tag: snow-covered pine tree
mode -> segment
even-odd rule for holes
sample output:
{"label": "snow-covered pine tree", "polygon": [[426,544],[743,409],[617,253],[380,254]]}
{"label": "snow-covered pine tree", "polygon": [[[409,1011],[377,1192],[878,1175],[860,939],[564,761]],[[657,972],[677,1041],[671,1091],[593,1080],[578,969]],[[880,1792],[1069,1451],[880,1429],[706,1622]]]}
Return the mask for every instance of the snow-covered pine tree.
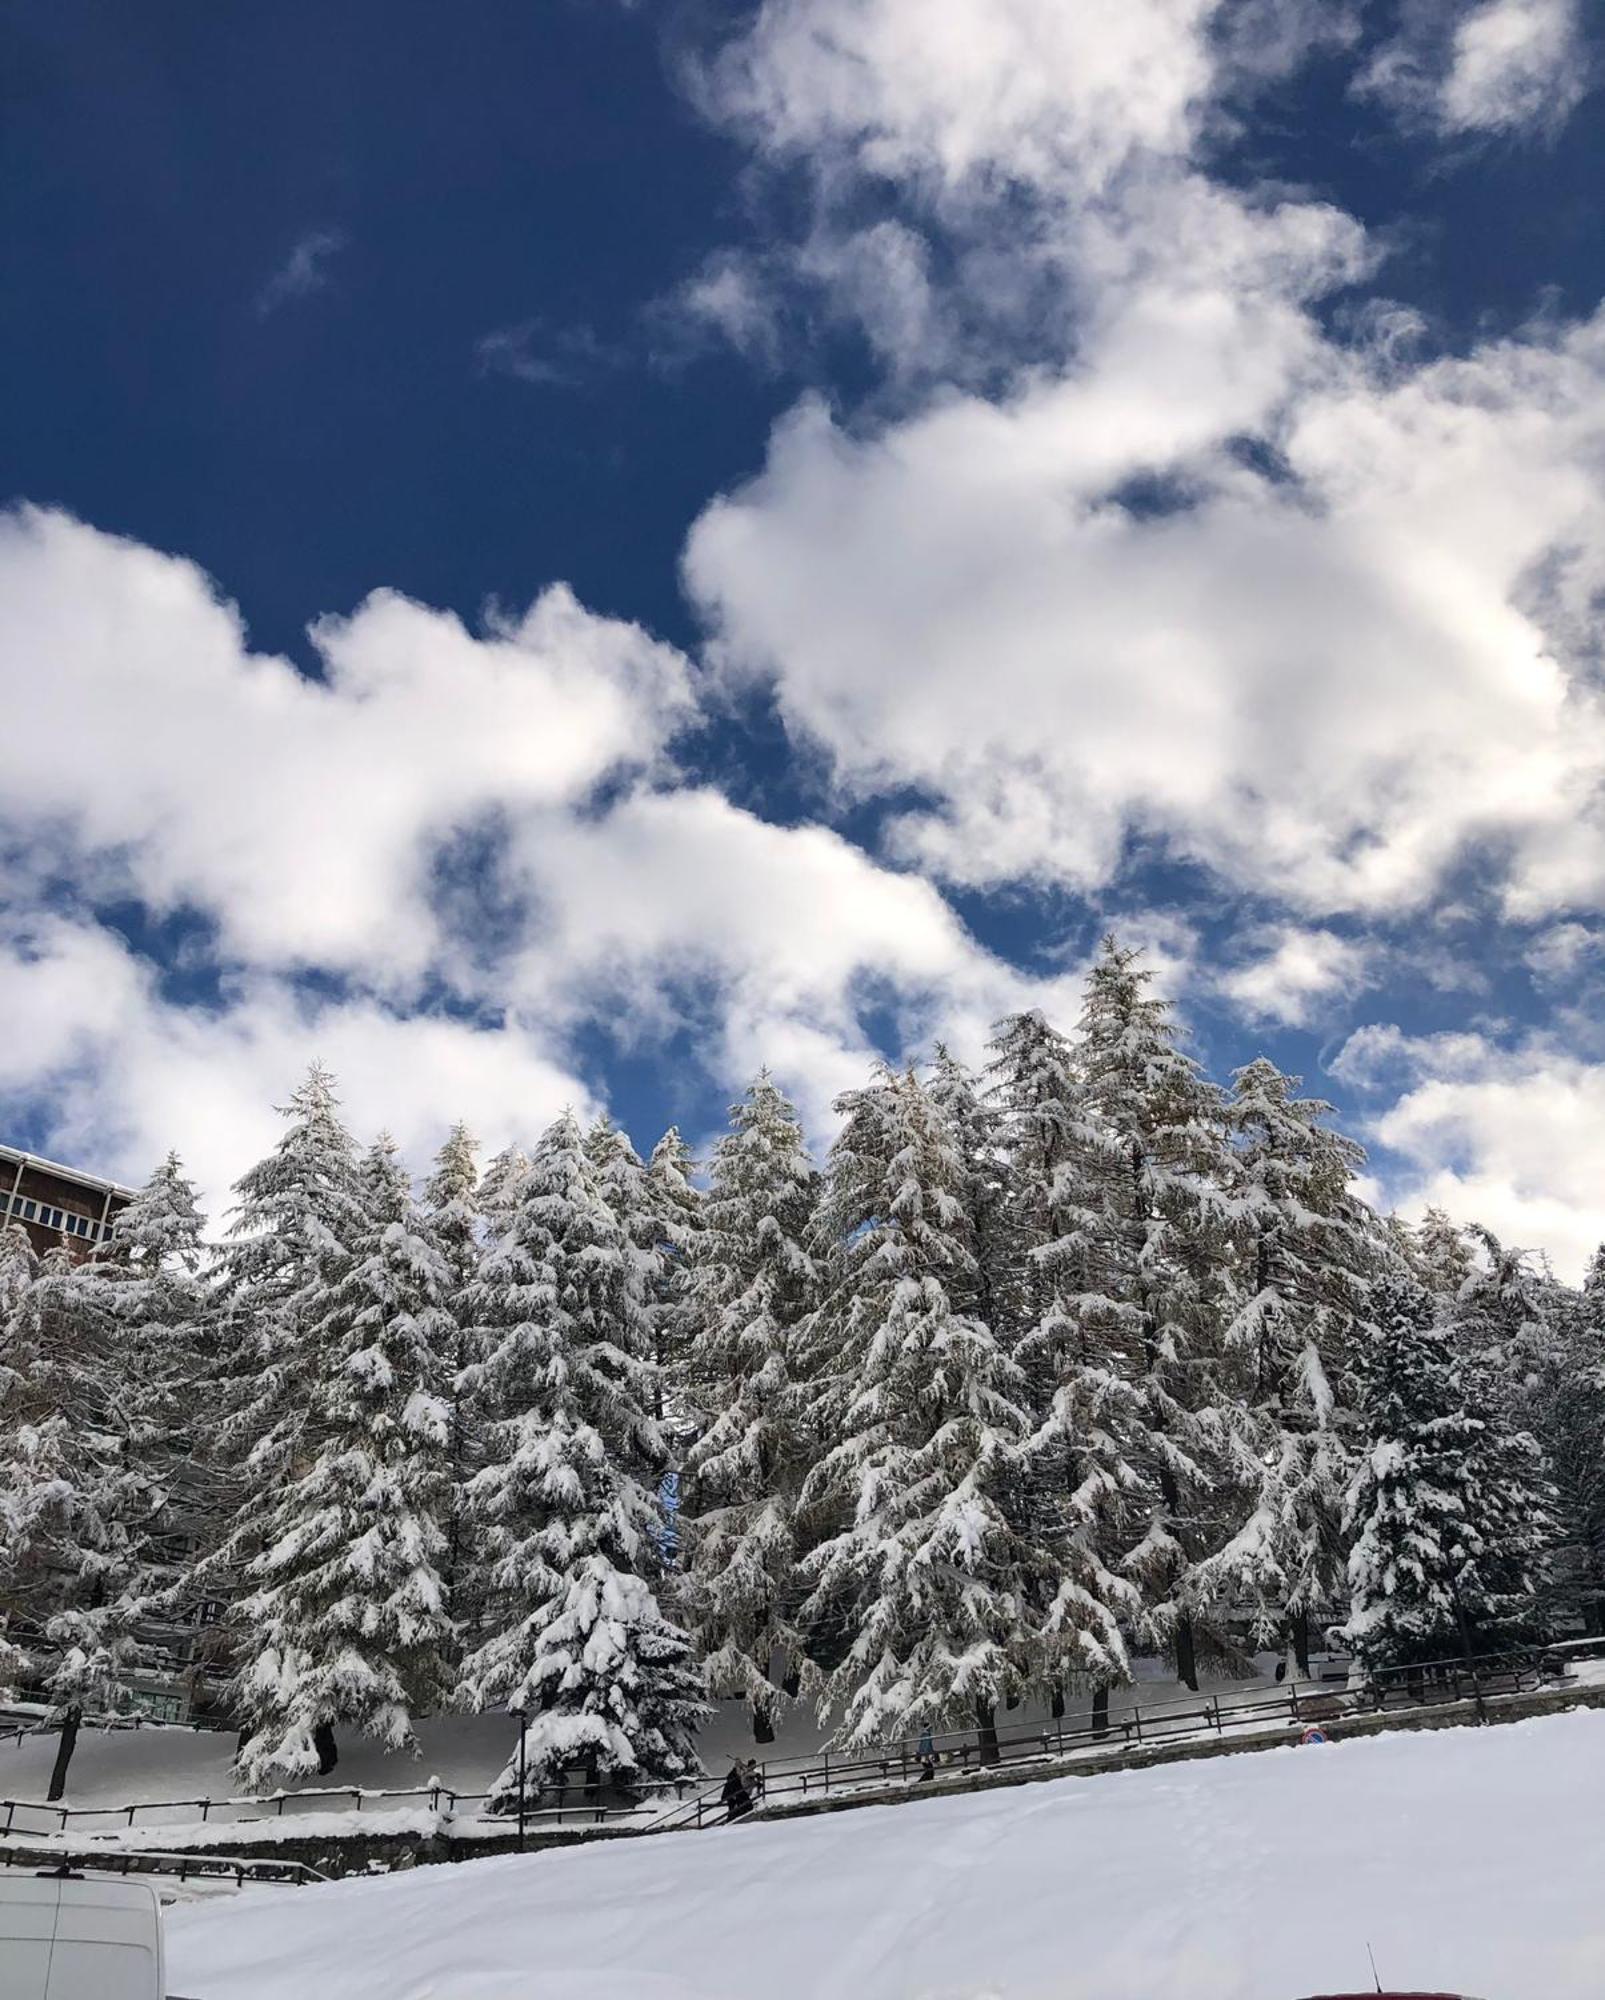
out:
{"label": "snow-covered pine tree", "polygon": [[1329,1128],[1330,1105],[1296,1095],[1301,1082],[1262,1057],[1236,1072],[1229,1112],[1235,1143],[1231,1209],[1241,1264],[1237,1308],[1225,1337],[1245,1399],[1232,1418],[1248,1517],[1223,1549],[1200,1566],[1204,1591],[1253,1606],[1258,1643],[1287,1646],[1300,1672],[1309,1673],[1310,1616],[1342,1590],[1347,1554],[1342,1524],[1351,1471],[1350,1440],[1342,1429],[1352,1405],[1352,1365],[1377,1255],[1375,1221],[1349,1189],[1365,1158],[1357,1144]]}
{"label": "snow-covered pine tree", "polygon": [[147,1657],[137,1629],[152,1577],[152,1532],[160,1498],[147,1460],[134,1446],[127,1424],[140,1399],[132,1380],[125,1406],[117,1324],[103,1267],[98,1260],[78,1266],[64,1245],[49,1255],[14,1305],[6,1340],[4,1427],[0,1453],[0,1590],[12,1641],[26,1648],[31,1679],[45,1688],[60,1735],[47,1797],[61,1798],[82,1718],[89,1713],[112,1713],[129,1706],[131,1678]]}
{"label": "snow-covered pine tree", "polygon": [[1555,1496],[1556,1539],[1551,1550],[1551,1581],[1547,1608],[1562,1628],[1580,1623],[1589,1635],[1605,1634],[1605,1256],[1597,1253],[1581,1291],[1569,1295],[1526,1400]]}
{"label": "snow-covered pine tree", "polygon": [[517,1210],[530,1164],[527,1154],[516,1142],[510,1142],[489,1161],[478,1186],[477,1202],[484,1238],[492,1242],[500,1236]]}
{"label": "snow-covered pine tree", "polygon": [[[0,1437],[11,1435],[22,1420],[31,1385],[32,1356],[24,1344],[28,1325],[17,1312],[23,1295],[36,1276],[38,1260],[26,1231],[19,1222],[10,1222],[0,1233]],[[0,1696],[9,1697],[26,1663],[26,1655],[9,1635],[14,1608],[10,1600],[12,1537],[4,1509],[0,1507],[0,1636]],[[0,1504],[11,1491],[10,1453],[0,1450]]]}
{"label": "snow-covered pine tree", "polygon": [[[325,1311],[327,1286],[341,1269],[365,1219],[355,1146],[340,1118],[334,1079],[316,1062],[281,1112],[287,1123],[277,1146],[236,1183],[237,1201],[218,1265],[216,1390],[221,1408],[209,1471],[220,1497],[220,1535],[203,1556],[197,1582],[229,1601],[245,1590],[244,1573],[263,1548],[282,1487],[306,1464],[302,1440],[308,1418],[307,1388],[317,1373],[311,1334]],[[256,1637],[237,1603],[230,1603],[223,1636],[252,1650]]]}
{"label": "snow-covered pine tree", "polygon": [[1504,1245],[1494,1232],[1475,1223],[1465,1232],[1479,1254],[1449,1307],[1458,1354],[1482,1371],[1489,1391],[1519,1418],[1524,1417],[1527,1396],[1555,1343],[1557,1323],[1564,1316],[1563,1290],[1546,1269],[1535,1269],[1529,1252]]}
{"label": "snow-covered pine tree", "polygon": [[0,1229],[0,1328],[7,1324],[10,1314],[37,1273],[38,1260],[25,1228],[20,1222],[12,1221]]}
{"label": "snow-covered pine tree", "polygon": [[392,1142],[381,1137],[361,1164],[361,1224],[326,1276],[306,1344],[305,1415],[294,1460],[262,1513],[262,1548],[248,1568],[252,1588],[239,1611],[253,1638],[236,1675],[236,1697],[246,1730],[236,1766],[247,1785],[327,1771],[335,1761],[334,1729],[347,1724],[394,1750],[412,1742],[412,1717],[436,1706],[445,1690],[450,1623],[442,1574],[450,1506],[450,1360],[457,1328],[444,1304],[453,1276],[428,1220],[416,1205]]}
{"label": "snow-covered pine tree", "polygon": [[1473,1261],[1465,1230],[1453,1222],[1440,1206],[1428,1206],[1412,1234],[1413,1245],[1412,1274],[1438,1300],[1450,1305],[1458,1298],[1461,1287],[1472,1275]]}
{"label": "snow-covered pine tree", "polygon": [[196,1604],[188,1585],[193,1556],[215,1533],[215,1499],[206,1476],[201,1424],[203,1399],[197,1387],[213,1365],[211,1293],[206,1273],[205,1220],[177,1155],[170,1151],[135,1197],[117,1213],[98,1263],[116,1354],[117,1395],[114,1414],[129,1478],[125,1489],[140,1527],[143,1554],[142,1599],[130,1613],[159,1658],[172,1667],[188,1667]]}
{"label": "snow-covered pine tree", "polygon": [[[1124,1631],[1141,1615],[1142,1594],[1122,1566],[1146,1528],[1141,1479],[1128,1458],[1129,1440],[1140,1433],[1141,1406],[1134,1387],[1135,1367],[1118,1317],[1086,1306],[1099,1269],[1100,1212],[1088,1202],[1106,1146],[1088,1112],[1071,1045],[1037,1011],[1005,1018],[995,1031],[990,1075],[1007,1165],[1001,1234],[1008,1247],[1007,1281],[996,1289],[1009,1303],[1015,1358],[1024,1371],[1034,1431],[1030,1449],[1030,1487],[1041,1538],[1055,1558],[1041,1614],[1066,1670],[1092,1688],[1095,1724],[1106,1718],[1109,1688],[1131,1678]],[[1055,1714],[1063,1712],[1063,1679],[1056,1675],[1051,1697]]]}
{"label": "snow-covered pine tree", "polygon": [[[1052,1257],[1044,1258],[1045,1247],[1066,1237],[1064,1206],[1077,1190],[1087,1151],[1094,1139],[1070,1042],[1036,1009],[1005,1017],[995,1025],[987,1074],[989,1103],[997,1110],[997,1137],[1006,1161],[1005,1201],[999,1229],[1004,1241],[1003,1307],[996,1330],[1013,1344],[1024,1340],[1041,1347],[1040,1331],[1066,1310]],[[1051,1367],[1039,1388],[1040,1411],[1045,1412],[1056,1381]],[[1077,1272],[1073,1289],[1080,1290],[1081,1274]]]}
{"label": "snow-covered pine tree", "polygon": [[671,1126],[654,1148],[646,1166],[646,1195],[657,1223],[657,1262],[647,1300],[658,1379],[656,1413],[664,1426],[672,1460],[678,1462],[690,1440],[691,1429],[684,1401],[683,1380],[689,1331],[683,1316],[683,1299],[691,1262],[703,1225],[703,1196],[694,1184],[695,1158],[677,1128]]}
{"label": "snow-covered pine tree", "polygon": [[820,1187],[795,1110],[765,1070],[731,1111],[731,1129],[716,1145],[702,1219],[683,1270],[678,1318],[687,1340],[683,1374],[687,1411],[695,1429],[679,1482],[684,1554],[680,1604],[714,1696],[743,1698],[750,1704],[756,1741],[773,1741],[773,1720],[804,1660],[804,1643],[796,1622],[796,1504],[815,1446],[806,1428],[804,1397],[795,1377],[798,1333],[814,1303],[815,1271],[808,1244]]}
{"label": "snow-covered pine tree", "polygon": [[[813,1264],[816,1307],[797,1327],[792,1342],[792,1377],[799,1393],[800,1427],[812,1446],[821,1447],[840,1438],[848,1407],[859,1391],[855,1357],[864,1343],[862,1328],[869,1308],[857,1279],[854,1244],[866,1221],[878,1213],[895,1145],[893,1103],[899,1077],[882,1063],[868,1084],[841,1093],[832,1106],[843,1122],[830,1150],[806,1246]],[[807,1507],[799,1509],[800,1554],[842,1529],[851,1518],[840,1483],[828,1492],[816,1482]],[[809,1659],[822,1661],[838,1652],[841,1633],[817,1628],[806,1632]]]}
{"label": "snow-covered pine tree", "polygon": [[446,1263],[451,1286],[458,1291],[465,1290],[477,1275],[480,1253],[479,1233],[481,1212],[475,1141],[464,1124],[455,1123],[436,1156],[432,1172],[423,1189],[423,1205],[433,1236]]}
{"label": "snow-covered pine tree", "polygon": [[[836,1441],[808,1475],[803,1500],[844,1524],[805,1559],[812,1619],[843,1618],[852,1639],[825,1687],[824,1706],[843,1708],[842,1739],[855,1745],[959,1723],[980,1729],[984,1756],[995,1749],[995,1707],[1042,1680],[1043,1649],[1031,1612],[1046,1559],[1031,1541],[1023,1462],[1030,1421],[1020,1401],[1024,1381],[987,1326],[954,1310],[953,1295],[975,1284],[962,1197],[963,1170],[947,1126],[920,1080],[912,1072],[882,1077],[868,1109],[880,1132],[873,1159],[862,1148],[863,1133],[832,1153],[828,1212],[841,1239],[835,1314],[850,1343],[842,1358],[849,1388]],[[848,1109],[863,1119],[867,1093],[856,1093]]]}
{"label": "snow-covered pine tree", "polygon": [[460,1379],[476,1358],[468,1338],[474,1320],[468,1297],[481,1263],[481,1215],[475,1142],[464,1123],[456,1123],[440,1149],[423,1193],[424,1212],[432,1239],[444,1262],[448,1282],[438,1302],[452,1322],[445,1377],[451,1408],[450,1468],[452,1496],[443,1574],[459,1637],[477,1630],[477,1607],[484,1596],[465,1534],[463,1494],[480,1461],[476,1443],[476,1413],[458,1388]]}
{"label": "snow-covered pine tree", "polygon": [[1348,1503],[1350,1615],[1343,1632],[1357,1659],[1368,1668],[1409,1666],[1489,1649],[1530,1627],[1533,1589],[1539,1577],[1546,1505],[1535,1446],[1474,1397],[1431,1293],[1406,1279],[1390,1275],[1374,1284],[1361,1336],[1360,1373],[1364,1432]]}
{"label": "snow-covered pine tree", "polygon": [[[1592,1607],[1590,1579],[1601,1574],[1593,1549],[1604,1544],[1596,1495],[1588,1478],[1589,1435],[1602,1413],[1597,1382],[1591,1381],[1588,1297],[1568,1290],[1525,1252],[1505,1245],[1490,1229],[1474,1224],[1466,1231],[1477,1257],[1448,1312],[1461,1377],[1495,1416],[1499,1431],[1533,1434],[1553,1487],[1548,1560],[1542,1566],[1544,1615],[1566,1616]],[[1605,1444],[1596,1431],[1593,1452],[1596,1461]]]}
{"label": "snow-covered pine tree", "polygon": [[[476,1710],[503,1707],[528,1714],[528,1781],[535,1793],[583,1766],[589,1783],[633,1786],[680,1777],[697,1769],[693,1731],[706,1710],[687,1637],[663,1615],[653,1590],[661,1569],[664,1522],[658,1488],[666,1455],[652,1410],[655,1374],[636,1251],[618,1220],[575,1119],[567,1113],[543,1135],[531,1163],[519,1209],[485,1258],[473,1292],[474,1340],[484,1348],[471,1385],[488,1410],[487,1461],[468,1489],[471,1508],[484,1536],[494,1592],[486,1639],[464,1664],[462,1698]],[[517,1799],[519,1761],[513,1757],[492,1790],[503,1806]]]}
{"label": "snow-covered pine tree", "polygon": [[613,1214],[630,1252],[625,1262],[633,1275],[634,1295],[648,1333],[645,1353],[655,1361],[657,1342],[655,1310],[661,1294],[667,1264],[659,1193],[650,1182],[646,1165],[628,1137],[605,1112],[594,1121],[586,1133],[584,1143],[597,1186]]}
{"label": "snow-covered pine tree", "polygon": [[1234,1524],[1224,1509],[1227,1477],[1223,1336],[1229,1308],[1229,1237],[1224,1191],[1230,1179],[1222,1095],[1179,1044],[1169,1005],[1146,992],[1152,976],[1133,951],[1106,937],[1088,978],[1076,1055],[1086,1111],[1100,1135],[1088,1158],[1086,1195],[1091,1266],[1077,1312],[1109,1356],[1125,1350],[1135,1415],[1124,1455],[1147,1484],[1148,1529],[1125,1564],[1145,1593],[1145,1634],[1172,1647],[1178,1679],[1196,1689],[1200,1637],[1224,1644],[1219,1634],[1201,1632],[1197,1565],[1224,1544]]}
{"label": "snow-covered pine tree", "polygon": [[954,1304],[963,1314],[981,1319],[1008,1346],[1011,1336],[1010,1161],[1004,1147],[1004,1119],[1000,1106],[982,1087],[978,1078],[944,1043],[938,1041],[924,1084],[948,1128],[960,1167],[961,1191],[974,1264],[974,1279],[968,1293],[955,1293]]}

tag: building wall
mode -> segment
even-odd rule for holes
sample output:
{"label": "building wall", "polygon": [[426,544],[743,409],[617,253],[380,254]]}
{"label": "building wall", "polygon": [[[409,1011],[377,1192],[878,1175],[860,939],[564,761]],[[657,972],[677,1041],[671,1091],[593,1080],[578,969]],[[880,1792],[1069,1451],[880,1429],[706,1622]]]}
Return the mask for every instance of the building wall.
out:
{"label": "building wall", "polygon": [[41,1256],[64,1242],[77,1257],[87,1257],[115,1214],[130,1198],[130,1191],[93,1176],[37,1159],[17,1149],[0,1146],[0,1226],[11,1220],[20,1221]]}

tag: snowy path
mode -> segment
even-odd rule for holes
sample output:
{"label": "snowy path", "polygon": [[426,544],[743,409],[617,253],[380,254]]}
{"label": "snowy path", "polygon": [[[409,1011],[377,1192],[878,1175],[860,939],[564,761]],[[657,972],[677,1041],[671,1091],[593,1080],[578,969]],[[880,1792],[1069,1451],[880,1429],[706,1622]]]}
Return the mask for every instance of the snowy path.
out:
{"label": "snowy path", "polygon": [[1325,1988],[1364,1988],[1368,1938],[1385,1977],[1404,1986],[1457,1988],[1496,2000],[1596,2000],[1605,1989],[1605,1844],[1597,1803],[1605,1787],[1605,1714],[1582,1712],[1501,1727],[1392,1736],[1045,1785],[1031,1795],[988,1793],[601,1848],[489,1861],[182,1910],[171,1920],[173,1984],[210,2000],[745,2000],[1160,2000],[1287,2000]]}

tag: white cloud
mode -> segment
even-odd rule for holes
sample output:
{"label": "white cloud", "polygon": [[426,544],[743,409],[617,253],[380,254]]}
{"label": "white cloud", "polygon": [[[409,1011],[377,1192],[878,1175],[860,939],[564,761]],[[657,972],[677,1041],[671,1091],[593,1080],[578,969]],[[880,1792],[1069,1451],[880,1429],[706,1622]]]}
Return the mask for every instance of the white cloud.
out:
{"label": "white cloud", "polygon": [[1523,954],[1523,961],[1544,986],[1561,986],[1575,979],[1593,961],[1605,955],[1605,934],[1572,920],[1549,927],[1534,937]]}
{"label": "white cloud", "polygon": [[1139,152],[1185,153],[1212,77],[1207,31],[1218,0],[1087,0],[1070,7],[1053,0],[948,0],[936,9],[912,0],[766,0],[748,34],[730,47],[712,81],[718,110],[741,124],[758,146],[783,154],[842,149],[867,173],[898,178],[916,176],[941,191],[988,175],[1040,185],[1059,184],[1068,173],[1089,192],[1107,186]]}
{"label": "white cloud", "polygon": [[284,262],[265,283],[257,295],[256,308],[259,315],[264,317],[281,307],[323,289],[329,282],[329,265],[346,248],[348,239],[344,230],[316,227],[303,234],[292,247]]}
{"label": "white cloud", "polygon": [[977,1057],[993,1021],[1008,1008],[1029,1004],[1072,1011],[1075,991],[1069,978],[1033,979],[977,949],[943,899],[922,878],[886,871],[827,828],[768,825],[706,787],[628,796],[601,819],[528,821],[515,844],[512,866],[541,909],[540,929],[506,974],[507,989],[533,1018],[565,1018],[584,1011],[606,1018],[615,1033],[650,1035],[689,1022],[700,1030],[703,1058],[713,1075],[739,1080],[766,1061],[803,1102],[814,1132],[828,1129],[828,1100],[863,1072],[875,1053],[867,1020],[893,1023],[897,1046],[917,1052],[941,1034]]}
{"label": "white cloud", "polygon": [[1507,131],[1564,120],[1586,91],[1585,64],[1575,0],[1485,0],[1456,25],[1450,67],[1442,87],[1439,116],[1449,129],[1467,131]]}
{"label": "white cloud", "polygon": [[[934,803],[900,824],[900,852],[965,884],[1038,876],[1094,889],[1113,876],[1134,833],[1313,913],[1407,908],[1428,897],[1469,845],[1506,849],[1510,907],[1529,914],[1605,892],[1598,795],[1605,740],[1597,694],[1559,658],[1533,578],[1557,547],[1594,548],[1584,567],[1600,583],[1605,494],[1592,453],[1605,391],[1605,320],[1552,341],[1510,343],[1382,385],[1360,360],[1334,355],[1295,314],[1225,286],[1162,300],[1146,290],[1081,369],[1000,403],[953,398],[869,441],[851,439],[816,406],[805,405],[776,433],[763,477],[706,512],[688,546],[687,575],[735,668],[770,675],[789,724],[825,747],[850,794],[916,788]],[[1158,517],[1128,510],[1114,497],[1121,482],[1147,469],[1191,485],[1193,504]],[[1237,461],[1230,440],[1247,429],[1278,438],[1287,476],[1267,479]]]}
{"label": "white cloud", "polygon": [[1389,1025],[1367,1029],[1351,1039],[1334,1068],[1345,1080],[1398,1090],[1393,1102],[1370,1119],[1369,1135],[1401,1163],[1383,1178],[1392,1200],[1407,1214],[1435,1202],[1460,1219],[1481,1221],[1510,1245],[1547,1252],[1560,1275],[1574,1283],[1605,1234],[1605,1063],[1586,1061],[1536,1036],[1510,1048],[1474,1033],[1413,1037]]}
{"label": "white cloud", "polygon": [[1326,1003],[1353,995],[1367,984],[1373,952],[1363,943],[1328,931],[1288,925],[1276,928],[1271,935],[1259,941],[1264,947],[1260,955],[1225,972],[1218,979],[1218,990],[1250,1021],[1305,1027],[1318,1017]]}
{"label": "white cloud", "polygon": [[31,1106],[49,1134],[48,1151],[138,1184],[169,1145],[179,1148],[216,1226],[221,1224],[234,1179],[275,1142],[280,1126],[274,1112],[315,1056],[328,1063],[339,1079],[347,1120],[363,1140],[388,1127],[418,1168],[459,1116],[492,1148],[512,1137],[531,1138],[567,1103],[585,1112],[595,1105],[591,1091],[525,1024],[483,1027],[437,1015],[399,1015],[367,997],[322,1001],[260,972],[233,978],[221,1005],[184,1005],[162,996],[152,971],[112,933],[92,922],[34,913],[14,915],[0,926],[0,1102]]}
{"label": "white cloud", "polygon": [[348,618],[324,618],[312,630],[326,678],[313,682],[283,660],[250,652],[239,617],[195,565],[95,531],[62,515],[30,510],[0,518],[0,658],[9,663],[5,729],[0,734],[0,817],[17,829],[49,829],[64,861],[74,847],[159,911],[192,905],[218,919],[224,952],[257,962],[360,968],[370,978],[404,982],[421,977],[443,949],[428,898],[430,865],[440,841],[488,813],[577,804],[613,772],[654,761],[691,708],[686,662],[630,624],[591,616],[563,585],[551,588],[524,614],[475,637],[454,617],[378,591]]}
{"label": "white cloud", "polygon": [[475,362],[482,373],[504,375],[542,389],[574,387],[597,374],[617,366],[624,357],[621,351],[603,342],[592,327],[583,323],[559,325],[535,316],[488,332],[475,343]]}
{"label": "white cloud", "polygon": [[[59,1150],[135,1174],[168,1143],[191,1159],[213,1198],[267,1140],[271,1111],[315,1052],[341,1075],[355,1123],[389,1122],[414,1156],[452,1116],[526,1135],[564,1100],[585,1094],[569,1051],[589,1028],[643,1043],[685,1026],[703,1072],[732,1090],[767,1060],[806,1103],[815,1132],[829,1128],[829,1098],[866,1068],[877,1031],[918,1048],[945,1031],[974,1052],[1004,1007],[1065,997],[1061,983],[1025,978],[979,949],[929,882],[881,867],[831,831],[768,825],[707,788],[666,789],[665,743],[694,712],[686,662],[632,626],[591,616],[560,586],[477,637],[454,618],[385,592],[312,628],[325,679],[249,651],[239,620],[197,568],[50,513],[24,512],[0,523],[0,650],[8,689],[0,768],[4,829],[17,851],[1,1001],[0,1102],[31,1108]],[[196,947],[221,999],[185,1002],[90,917],[51,915],[43,891],[51,868],[93,891],[211,918],[217,944]],[[437,867],[456,833],[491,832],[457,867],[447,896]],[[472,1020],[425,1013],[423,995],[444,989]],[[475,935],[487,910],[501,934]]]}
{"label": "white cloud", "polygon": [[1576,0],[1484,0],[1468,7],[1458,0],[1418,0],[1405,11],[1400,33],[1373,53],[1358,77],[1358,89],[1388,103],[1409,121],[1427,124],[1448,135],[1514,135],[1555,128],[1571,114],[1589,88],[1589,61]]}
{"label": "white cloud", "polygon": [[714,254],[667,298],[658,302],[652,316],[660,333],[667,336],[663,358],[672,361],[682,358],[681,350],[689,343],[694,346],[711,333],[754,362],[769,366],[778,361],[782,340],[782,320],[778,279],[761,256],[726,250]]}
{"label": "white cloud", "polygon": [[[1144,841],[1311,916],[1420,907],[1468,852],[1502,866],[1509,910],[1528,917],[1605,895],[1600,802],[1605,716],[1584,672],[1605,575],[1599,412],[1605,405],[1605,316],[1417,364],[1391,335],[1345,346],[1326,331],[1315,303],[1368,275],[1374,254],[1354,220],[1311,200],[1262,198],[1210,182],[1192,158],[1226,91],[1210,6],[958,5],[928,34],[929,10],[905,0],[772,0],[723,73],[723,108],[779,156],[810,148],[825,216],[849,213],[851,190],[888,175],[949,255],[961,295],[984,255],[1025,310],[1058,312],[1059,347],[1038,345],[987,395],[948,387],[877,431],[804,401],[776,430],[762,476],[708,508],[689,539],[685,570],[730,672],[768,677],[793,732],[824,747],[846,796],[923,794],[890,834],[896,857],[965,886],[1033,879],[1099,891]],[[925,297],[881,323],[889,366],[907,375],[935,325],[951,335],[952,297]]]}

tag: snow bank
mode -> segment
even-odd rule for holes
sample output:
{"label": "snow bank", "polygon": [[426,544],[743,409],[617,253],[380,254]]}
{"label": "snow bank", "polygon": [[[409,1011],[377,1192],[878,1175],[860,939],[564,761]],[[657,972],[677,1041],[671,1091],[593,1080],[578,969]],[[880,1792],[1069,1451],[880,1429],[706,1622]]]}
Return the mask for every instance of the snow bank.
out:
{"label": "snow bank", "polygon": [[1367,1940],[1386,1981],[1405,1987],[1458,1989],[1494,2000],[1596,2000],[1605,1989],[1605,1899],[1601,1899],[1598,1801],[1605,1786],[1605,1714],[1576,1712],[1490,1729],[1404,1734],[774,1823],[494,1860],[284,1893],[261,1890],[170,1918],[171,1983],[213,2000],[683,2000],[1269,2000],[1368,1986]]}

